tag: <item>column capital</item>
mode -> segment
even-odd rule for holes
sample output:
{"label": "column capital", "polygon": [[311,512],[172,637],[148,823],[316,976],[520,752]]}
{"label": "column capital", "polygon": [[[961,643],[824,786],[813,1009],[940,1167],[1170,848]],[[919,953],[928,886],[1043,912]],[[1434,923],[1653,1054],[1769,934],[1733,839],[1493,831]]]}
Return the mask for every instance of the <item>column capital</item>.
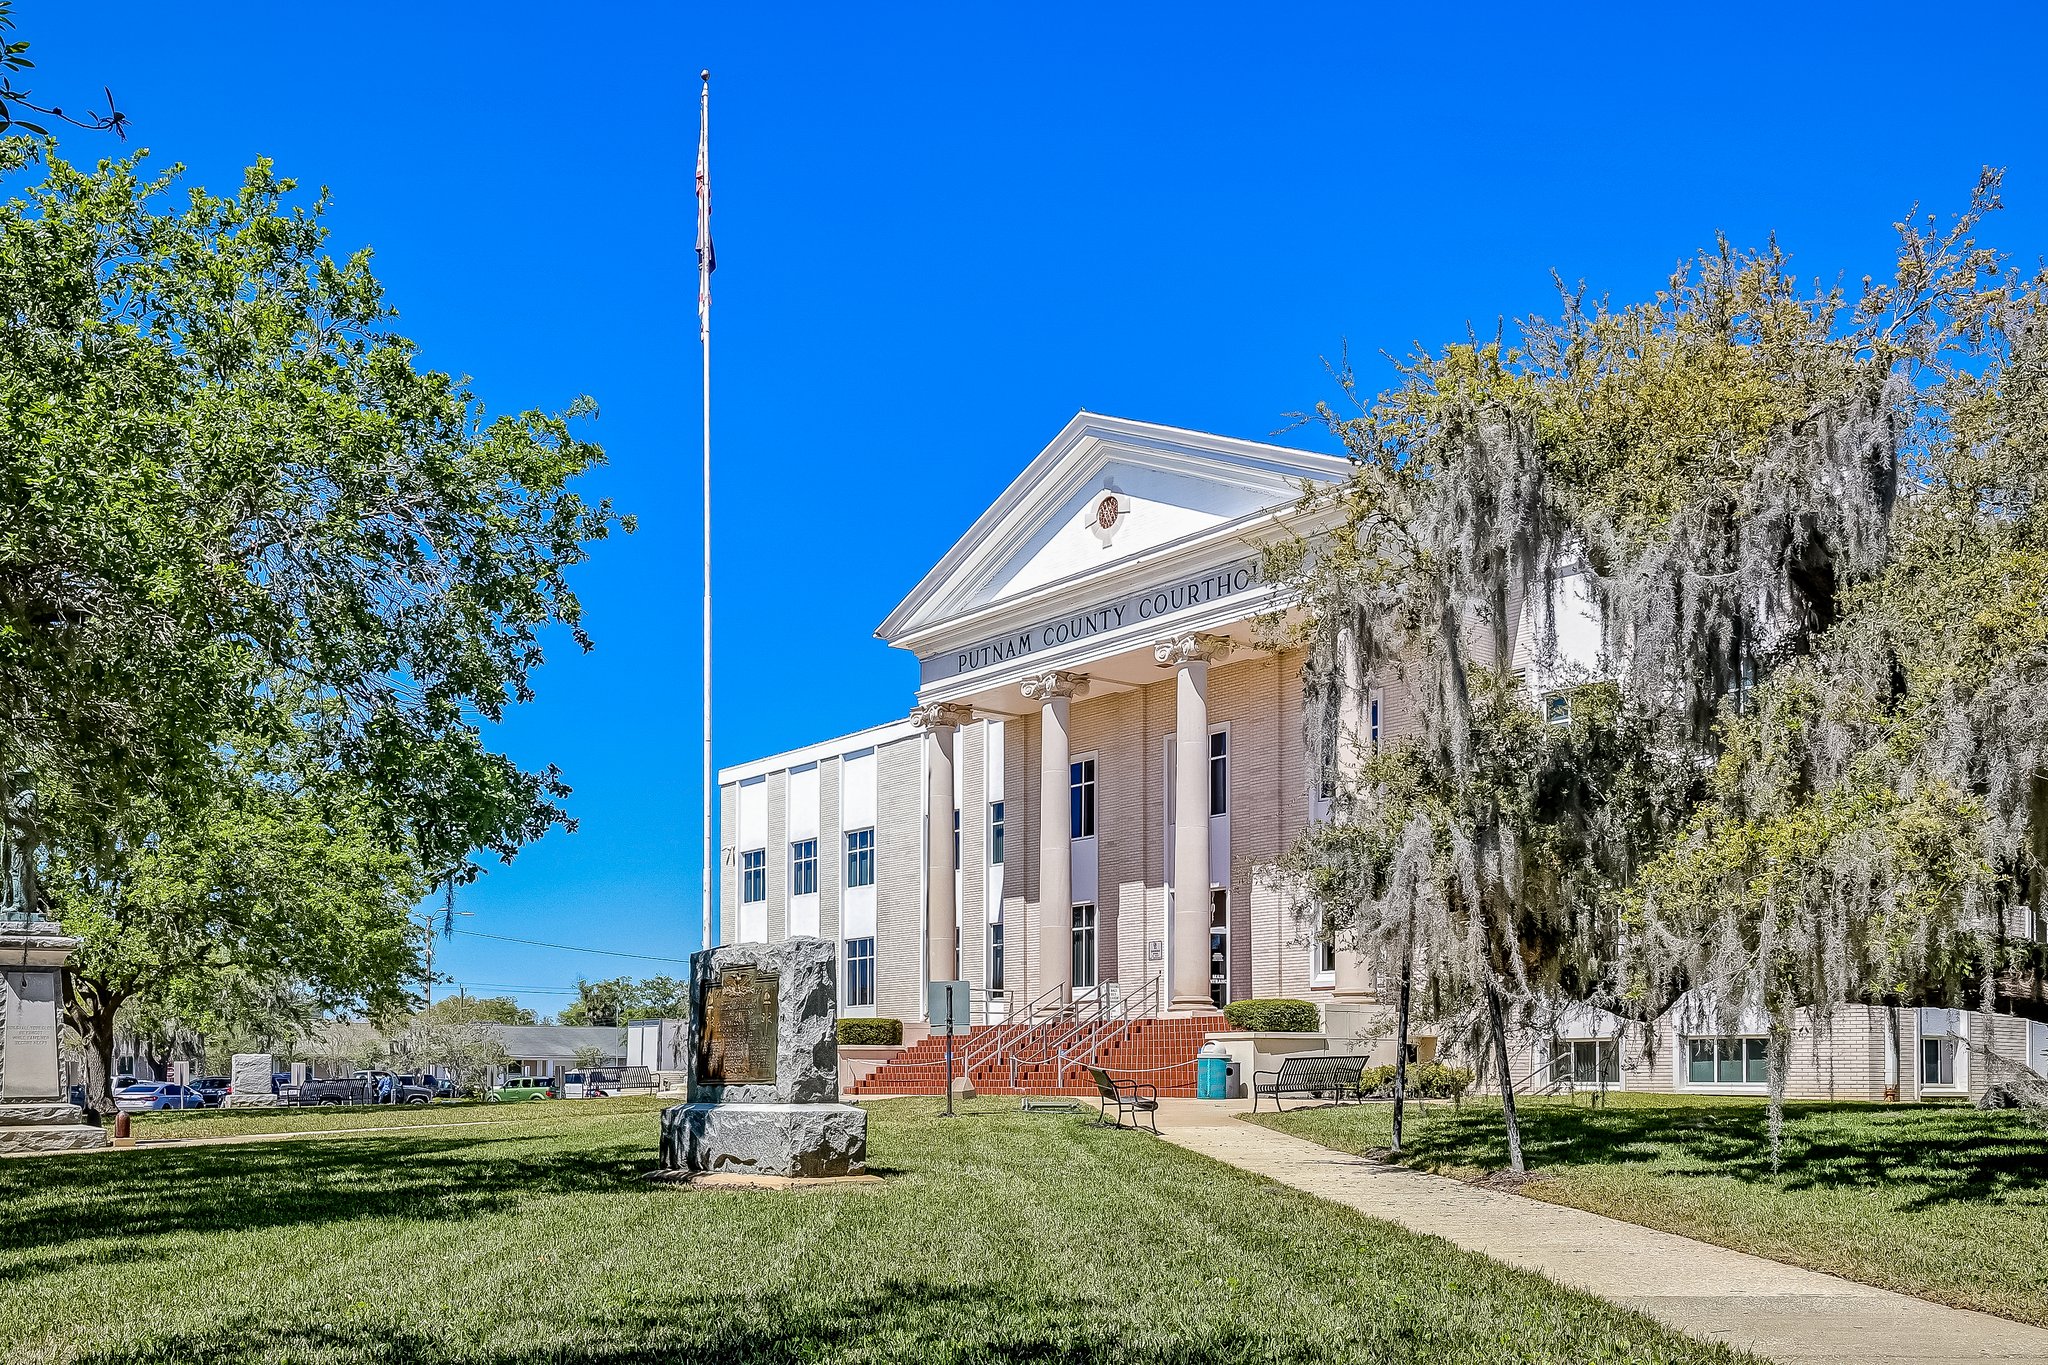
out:
{"label": "column capital", "polygon": [[1058,698],[1071,698],[1085,693],[1088,680],[1086,675],[1056,670],[1024,679],[1021,685],[1022,695],[1027,699],[1048,702]]}
{"label": "column capital", "polygon": [[915,705],[910,712],[910,721],[915,728],[929,730],[957,728],[972,721],[974,714],[971,707],[954,702],[937,702]]}
{"label": "column capital", "polygon": [[1229,638],[1205,632],[1188,632],[1158,641],[1153,646],[1154,659],[1161,667],[1175,667],[1189,663],[1219,661],[1231,652],[1234,643]]}

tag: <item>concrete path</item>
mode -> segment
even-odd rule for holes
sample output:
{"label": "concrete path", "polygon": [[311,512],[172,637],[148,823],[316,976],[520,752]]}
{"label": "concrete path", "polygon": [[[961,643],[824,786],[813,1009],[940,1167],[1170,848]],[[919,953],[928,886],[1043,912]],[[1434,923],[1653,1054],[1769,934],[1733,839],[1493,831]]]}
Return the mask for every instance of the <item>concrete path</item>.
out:
{"label": "concrete path", "polygon": [[1992,1361],[2048,1363],[2048,1331],[1973,1311],[1958,1309],[1578,1210],[1356,1157],[1236,1119],[1247,1102],[1163,1100],[1159,1125],[1170,1142],[1306,1192],[1601,1296],[1689,1334],[1746,1349],[1785,1365],[1928,1365]]}

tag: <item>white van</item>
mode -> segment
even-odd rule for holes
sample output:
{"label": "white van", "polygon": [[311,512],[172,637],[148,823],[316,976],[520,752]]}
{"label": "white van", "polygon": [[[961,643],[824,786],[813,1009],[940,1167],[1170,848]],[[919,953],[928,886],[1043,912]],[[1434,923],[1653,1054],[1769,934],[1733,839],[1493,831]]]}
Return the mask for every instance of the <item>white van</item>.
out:
{"label": "white van", "polygon": [[561,1078],[561,1095],[566,1099],[599,1098],[618,1093],[618,1077],[616,1073],[600,1070],[565,1072]]}

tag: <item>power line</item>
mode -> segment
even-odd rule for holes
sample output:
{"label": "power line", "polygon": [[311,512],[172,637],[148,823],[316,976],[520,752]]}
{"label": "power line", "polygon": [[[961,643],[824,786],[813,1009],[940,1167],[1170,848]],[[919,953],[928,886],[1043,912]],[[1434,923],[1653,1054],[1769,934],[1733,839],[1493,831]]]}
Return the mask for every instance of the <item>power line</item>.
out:
{"label": "power line", "polygon": [[684,965],[689,965],[688,959],[636,953],[574,945],[569,945],[487,933],[463,928],[457,928],[452,931],[457,934],[545,948]]}

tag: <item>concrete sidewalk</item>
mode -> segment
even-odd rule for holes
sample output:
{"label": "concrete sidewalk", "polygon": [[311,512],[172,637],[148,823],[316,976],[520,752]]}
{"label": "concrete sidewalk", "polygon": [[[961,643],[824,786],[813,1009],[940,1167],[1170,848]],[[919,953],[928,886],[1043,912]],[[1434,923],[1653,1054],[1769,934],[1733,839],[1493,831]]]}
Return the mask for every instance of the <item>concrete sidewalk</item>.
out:
{"label": "concrete sidewalk", "polygon": [[1632,1308],[1688,1334],[1749,1350],[1785,1365],[1945,1365],[1949,1362],[2038,1362],[2048,1365],[2048,1330],[1942,1305],[1578,1210],[1352,1156],[1239,1120],[1248,1102],[1162,1101],[1159,1125],[1170,1142],[1298,1189]]}

